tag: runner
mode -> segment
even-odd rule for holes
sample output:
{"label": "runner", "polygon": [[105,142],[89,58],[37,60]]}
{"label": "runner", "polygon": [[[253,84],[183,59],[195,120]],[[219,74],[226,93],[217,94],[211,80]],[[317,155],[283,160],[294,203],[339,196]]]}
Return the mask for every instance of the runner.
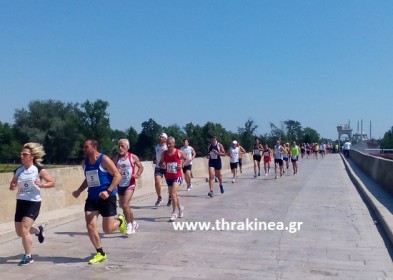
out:
{"label": "runner", "polygon": [[[155,206],[160,206],[162,202],[161,189],[161,183],[162,179],[165,175],[165,168],[161,168],[159,165],[160,159],[161,159],[161,155],[163,151],[167,150],[167,146],[166,142],[168,137],[166,133],[161,133],[159,137],[159,144],[156,145],[155,150],[156,158],[153,162],[155,165],[154,175],[155,179],[155,187],[157,196],[157,200],[155,204]],[[168,195],[168,201],[167,206],[171,206],[171,198],[169,193]]]}
{"label": "runner", "polygon": [[275,179],[279,178],[278,177],[277,166],[279,169],[280,173],[279,173],[281,178],[282,177],[283,171],[283,156],[284,150],[282,146],[280,145],[280,141],[278,140],[277,139],[276,144],[274,147],[274,152],[275,170]]}
{"label": "runner", "polygon": [[[112,159],[119,171],[122,177],[122,178],[118,186],[118,193],[120,205],[122,207],[124,216],[127,223],[126,234],[133,234],[139,226],[134,217],[132,209],[131,211],[130,203],[135,190],[136,184],[136,179],[138,179],[142,173],[144,169],[138,157],[132,153],[128,152],[130,145],[128,139],[119,139],[118,144],[119,154],[114,156]],[[136,166],[138,170],[135,172]]]}
{"label": "runner", "polygon": [[189,158],[189,164],[186,165],[185,166],[183,161],[183,170],[184,178],[186,182],[187,186],[187,191],[190,191],[192,187],[191,179],[192,165],[192,160],[195,158],[196,154],[195,149],[194,151],[193,147],[189,146],[189,142],[188,139],[183,139],[183,147],[182,145],[181,150],[186,156],[188,160]]}
{"label": "runner", "polygon": [[[283,156],[283,160],[285,163],[286,169],[289,169],[289,154],[290,152],[289,143],[285,143],[283,146],[283,153],[282,158]],[[285,169],[283,169],[283,173],[285,173]]]}
{"label": "runner", "polygon": [[261,152],[263,149],[262,143],[261,145],[260,142],[259,138],[255,138],[255,142],[253,148],[253,153],[254,171],[254,178],[257,178],[255,177],[260,176],[260,166],[261,156]]}
{"label": "runner", "polygon": [[294,175],[297,174],[298,168],[298,162],[299,150],[300,150],[298,146],[297,146],[295,141],[294,140],[291,146],[290,155],[293,168],[293,173]]}
{"label": "runner", "polygon": [[268,144],[265,144],[265,146],[263,150],[263,154],[264,166],[265,176],[267,176],[270,171],[270,166],[272,151],[268,146]]}
{"label": "runner", "polygon": [[121,175],[112,160],[107,156],[101,153],[97,149],[99,143],[95,140],[91,139],[84,142],[83,151],[86,157],[82,162],[82,166],[86,177],[78,189],[71,194],[77,199],[83,191],[88,187],[88,195],[86,200],[84,209],[85,213],[86,228],[90,239],[97,252],[89,261],[88,264],[93,264],[107,260],[107,255],[103,249],[97,223],[99,214],[102,216],[102,228],[105,234],[111,233],[117,229],[123,234],[126,232],[126,222],[123,214],[119,214],[117,218],[113,218],[117,215],[116,200],[117,186],[121,179]]}
{"label": "runner", "polygon": [[318,159],[318,156],[320,148],[318,143],[314,143],[313,147],[314,157],[316,159]]}
{"label": "runner", "polygon": [[324,158],[326,154],[326,145],[325,143],[321,143],[320,146],[320,153],[322,158]]}
{"label": "runner", "polygon": [[301,158],[303,159],[305,155],[306,151],[306,147],[305,143],[302,143],[300,148],[301,150]]}
{"label": "runner", "polygon": [[230,158],[230,166],[232,173],[233,176],[232,183],[235,183],[235,181],[237,177],[237,169],[239,162],[239,160],[240,150],[238,146],[238,143],[235,139],[232,143],[232,145],[228,150],[227,154]]}
{"label": "runner", "polygon": [[18,265],[21,266],[28,265],[34,262],[32,255],[32,241],[31,234],[35,234],[38,238],[39,243],[44,243],[44,230],[43,226],[33,227],[34,222],[38,217],[41,205],[41,189],[47,188],[51,188],[55,186],[55,181],[52,177],[42,165],[43,158],[45,154],[43,146],[38,143],[26,143],[23,147],[21,153],[20,153],[22,165],[17,168],[11,181],[9,189],[12,191],[18,189],[16,197],[16,208],[14,221],[16,234],[21,237],[24,250],[24,254]]}
{"label": "runner", "polygon": [[242,155],[245,154],[246,154],[246,150],[241,146],[239,142],[238,141],[239,153],[240,151],[239,156],[239,166],[240,174],[242,174]]}
{"label": "runner", "polygon": [[307,160],[311,154],[312,146],[311,147],[310,143],[306,143],[306,152]]}
{"label": "runner", "polygon": [[[181,205],[179,198],[177,194],[177,190],[182,180],[182,173],[181,162],[183,159],[185,167],[189,164],[190,160],[181,150],[175,148],[175,140],[172,136],[167,139],[167,145],[168,149],[162,153],[162,156],[159,163],[162,168],[166,167],[166,181],[168,186],[168,190],[172,198],[172,206],[173,210],[169,221],[175,221],[178,217],[182,218],[184,214],[184,206]],[[176,212],[178,209],[178,215]]]}
{"label": "runner", "polygon": [[222,164],[221,157],[226,155],[225,150],[222,144],[218,142],[216,137],[212,136],[210,140],[210,144],[208,148],[208,152],[207,157],[209,159],[208,163],[209,181],[209,191],[208,195],[209,197],[213,197],[214,195],[213,190],[215,177],[217,177],[219,182],[220,187],[220,191],[223,195],[224,191],[224,188],[222,184],[222,176],[221,172]]}

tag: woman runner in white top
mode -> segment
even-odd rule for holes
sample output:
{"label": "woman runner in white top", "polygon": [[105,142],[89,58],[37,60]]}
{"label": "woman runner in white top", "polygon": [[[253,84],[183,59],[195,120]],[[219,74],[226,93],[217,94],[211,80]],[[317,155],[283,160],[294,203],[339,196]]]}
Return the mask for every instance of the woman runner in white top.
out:
{"label": "woman runner in white top", "polygon": [[41,165],[42,159],[45,154],[42,144],[37,143],[25,143],[21,152],[21,161],[22,165],[15,170],[14,175],[10,183],[9,189],[12,190],[18,189],[15,218],[15,229],[18,236],[22,238],[22,242],[25,253],[18,265],[28,265],[33,262],[32,254],[32,241],[31,234],[35,234],[37,236],[40,243],[44,242],[44,230],[43,226],[33,227],[33,224],[37,217],[38,217],[41,205],[41,188],[51,188],[55,186],[55,181],[49,173]]}

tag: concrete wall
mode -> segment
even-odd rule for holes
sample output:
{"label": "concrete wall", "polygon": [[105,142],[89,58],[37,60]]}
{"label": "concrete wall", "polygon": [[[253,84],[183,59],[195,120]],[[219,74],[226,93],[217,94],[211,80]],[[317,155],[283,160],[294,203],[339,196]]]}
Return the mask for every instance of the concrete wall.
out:
{"label": "concrete wall", "polygon": [[[86,198],[87,192],[83,194],[76,200],[72,195],[72,191],[76,190],[84,180],[84,175],[81,166],[48,169],[48,172],[53,176],[56,181],[56,188],[48,189],[43,189],[41,193],[42,199],[41,213],[59,209],[78,204],[83,204]],[[0,173],[0,187],[3,191],[2,197],[2,201],[0,205],[0,223],[10,222],[14,220],[16,200],[16,191],[9,191],[9,185],[13,177],[13,173]],[[155,193],[154,180],[154,164],[150,161],[141,163],[144,167],[144,171],[137,183],[137,188],[135,192],[134,197]],[[193,167],[192,169],[194,180],[205,180],[207,173],[208,160],[205,158],[196,158],[193,162]],[[229,161],[229,157],[223,157],[223,174],[230,173]],[[245,166],[253,163],[251,154],[245,154],[243,157],[243,165]],[[163,179],[163,184],[166,184]]]}
{"label": "concrete wall", "polygon": [[369,176],[384,188],[388,192],[393,195],[393,161],[382,158],[377,157],[360,152],[356,150],[350,150],[350,158]]}

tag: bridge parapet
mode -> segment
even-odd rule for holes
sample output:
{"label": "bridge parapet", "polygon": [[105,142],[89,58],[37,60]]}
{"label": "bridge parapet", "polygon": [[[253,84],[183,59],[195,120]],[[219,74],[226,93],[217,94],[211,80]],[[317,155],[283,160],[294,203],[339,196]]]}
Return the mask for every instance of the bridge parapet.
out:
{"label": "bridge parapet", "polygon": [[350,150],[350,157],[363,171],[393,196],[393,172],[390,171],[393,170],[393,161],[388,159],[366,154],[357,150]]}

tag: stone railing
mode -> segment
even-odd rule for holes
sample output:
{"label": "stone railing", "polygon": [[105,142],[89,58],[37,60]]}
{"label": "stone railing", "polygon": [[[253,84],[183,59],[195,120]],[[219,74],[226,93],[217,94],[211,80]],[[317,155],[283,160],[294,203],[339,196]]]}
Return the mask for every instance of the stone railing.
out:
{"label": "stone railing", "polygon": [[350,158],[369,176],[384,188],[388,192],[393,195],[393,161],[391,160],[378,157],[371,155],[366,154],[356,150],[350,150]]}
{"label": "stone railing", "polygon": [[[56,181],[56,187],[51,189],[43,189],[41,193],[42,197],[41,213],[53,210],[61,209],[72,205],[83,204],[86,198],[86,193],[77,199],[72,196],[72,192],[78,188],[85,178],[81,166],[68,167],[48,169],[48,172],[53,176]],[[3,191],[2,202],[0,205],[0,223],[10,222],[14,220],[16,200],[16,191],[9,191],[9,185],[13,177],[13,173],[0,173],[0,186]],[[150,194],[155,192],[154,181],[154,164],[150,161],[141,163],[144,167],[144,171],[140,179],[138,179],[137,186],[134,197]],[[197,158],[193,160],[193,166],[192,171],[194,180],[203,180],[207,177],[208,161],[206,158]],[[226,173],[230,172],[229,161],[229,157],[223,157],[222,161],[223,167],[222,172]],[[243,166],[252,164],[252,157],[250,154],[243,155]]]}

